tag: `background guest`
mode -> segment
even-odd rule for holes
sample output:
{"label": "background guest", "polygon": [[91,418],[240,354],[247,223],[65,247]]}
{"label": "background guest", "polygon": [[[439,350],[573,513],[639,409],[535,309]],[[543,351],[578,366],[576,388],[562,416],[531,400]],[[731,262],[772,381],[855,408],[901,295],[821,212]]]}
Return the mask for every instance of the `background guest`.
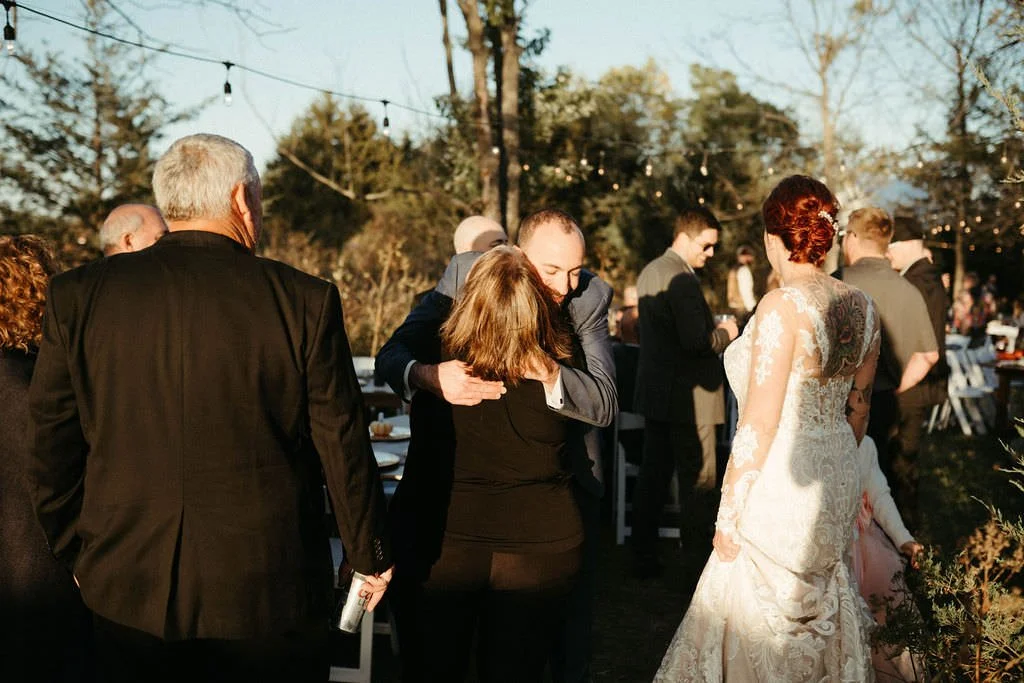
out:
{"label": "background guest", "polygon": [[[881,348],[873,385],[868,430],[878,449],[880,466],[891,486],[902,486],[899,472],[895,471],[889,441],[900,422],[899,396],[921,382],[939,359],[938,346],[924,299],[916,287],[895,272],[886,256],[893,233],[893,222],[887,212],[877,206],[857,210],[850,214],[842,245],[848,266],[843,270],[843,280],[859,288],[873,300],[881,322]],[[908,479],[905,486],[911,490],[912,482]]]}
{"label": "background guest", "polygon": [[99,230],[100,246],[105,256],[136,251],[147,248],[157,242],[169,230],[162,215],[156,207],[142,204],[127,204],[115,208],[109,215]]}
{"label": "background guest", "polygon": [[736,263],[729,271],[727,279],[727,300],[728,306],[739,323],[741,328],[756,306],[757,300],[755,292],[753,266],[754,268],[755,252],[749,245],[741,245],[736,252]]}
{"label": "background guest", "polygon": [[894,470],[901,473],[894,494],[905,519],[914,527],[919,523],[917,486],[918,478],[918,455],[924,422],[933,407],[945,402],[947,394],[947,380],[950,370],[945,358],[945,316],[949,303],[938,269],[930,260],[924,246],[924,230],[919,221],[912,216],[898,215],[894,217],[893,235],[888,250],[888,256],[893,268],[921,293],[938,347],[938,360],[919,383],[903,392],[897,397],[900,414],[891,454]]}
{"label": "background guest", "polygon": [[28,389],[42,332],[42,323],[48,279],[57,272],[51,247],[38,237],[27,236],[0,236],[0,413],[0,616],[0,681],[7,683],[43,681],[65,682],[90,680],[90,619],[70,573],[55,560],[34,514],[24,469],[27,462]]}
{"label": "background guest", "polygon": [[616,313],[617,331],[618,340],[625,344],[639,344],[639,328],[638,295],[636,286],[627,286],[623,291],[622,305]]}
{"label": "background guest", "polygon": [[724,421],[724,370],[719,355],[739,333],[735,320],[715,324],[695,271],[703,267],[718,243],[719,222],[709,210],[701,207],[681,211],[676,219],[673,242],[664,253],[645,267],[638,278],[640,336],[641,340],[634,409],[646,418],[643,459],[634,497],[634,513],[631,540],[635,575],[640,578],[658,575],[662,570],[657,551],[658,530],[673,471],[677,472],[681,508],[687,511],[680,532],[686,542],[710,545],[715,508],[709,494],[717,488],[716,426]]}

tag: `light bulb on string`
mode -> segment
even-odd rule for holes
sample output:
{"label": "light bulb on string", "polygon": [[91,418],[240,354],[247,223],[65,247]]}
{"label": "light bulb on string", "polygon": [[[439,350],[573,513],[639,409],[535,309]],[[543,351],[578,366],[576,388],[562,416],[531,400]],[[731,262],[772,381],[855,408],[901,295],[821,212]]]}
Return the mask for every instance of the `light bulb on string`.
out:
{"label": "light bulb on string", "polygon": [[599,151],[599,163],[598,167],[597,172],[599,176],[603,176],[605,173],[604,165],[603,163],[605,154],[604,151]]}
{"label": "light bulb on string", "polygon": [[389,101],[385,99],[381,100],[383,107],[384,113],[382,125],[382,129],[384,136],[390,138],[391,131],[390,122],[388,114],[388,107]]}
{"label": "light bulb on string", "polygon": [[530,168],[530,166],[528,163],[524,163],[523,165],[522,163],[522,170],[525,172],[529,172]]}
{"label": "light bulb on string", "polygon": [[617,183],[613,183],[612,188],[614,191],[618,191],[620,187],[618,183],[616,182]]}
{"label": "light bulb on string", "polygon": [[15,52],[16,31],[14,26],[10,23],[10,8],[14,6],[14,2],[5,0],[3,3],[5,11],[5,15],[6,19],[3,31],[3,38],[5,50],[8,55],[13,55]]}
{"label": "light bulb on string", "polygon": [[655,192],[655,197],[659,199],[663,196],[663,195],[662,191],[659,190]]}
{"label": "light bulb on string", "polygon": [[573,180],[573,177],[570,175],[566,175],[566,182],[570,182],[570,184]]}
{"label": "light bulb on string", "polygon": [[588,167],[589,163],[587,158],[585,154],[581,157],[579,166],[580,165],[583,169],[584,168]]}
{"label": "light bulb on string", "polygon": [[704,152],[703,158],[699,171],[702,176],[707,177],[708,175],[708,170],[707,163],[708,157],[707,152]]}
{"label": "light bulb on string", "polygon": [[918,161],[916,165],[918,169],[923,169],[924,165],[923,161]]}
{"label": "light bulb on string", "polygon": [[492,146],[491,151],[492,155],[496,156],[500,154],[500,148],[497,146]]}
{"label": "light bulb on string", "polygon": [[233,63],[229,61],[225,61],[223,64],[226,70],[224,86],[223,87],[223,101],[226,106],[230,106],[233,100],[232,87],[229,79],[230,73],[230,69],[233,65]]}
{"label": "light bulb on string", "polygon": [[975,221],[976,223],[980,223],[982,222],[982,218],[980,215],[976,215],[975,217]]}
{"label": "light bulb on string", "polygon": [[998,236],[1000,231],[998,227],[994,228],[993,229],[993,234]]}
{"label": "light bulb on string", "polygon": [[846,173],[847,168],[846,167],[845,163],[840,163],[839,169],[840,173]]}
{"label": "light bulb on string", "polygon": [[1002,248],[1001,246],[997,246],[995,250],[997,254],[1000,253],[1002,253]]}
{"label": "light bulb on string", "polygon": [[652,163],[648,162],[647,162],[645,166],[645,171],[644,169],[645,176],[650,177],[653,175],[653,167]]}
{"label": "light bulb on string", "polygon": [[774,168],[771,166],[769,166],[767,170],[767,174],[770,176],[774,175]]}
{"label": "light bulb on string", "polygon": [[704,197],[699,197],[698,202],[700,205],[704,205],[705,201]]}
{"label": "light bulb on string", "polygon": [[741,202],[739,202],[736,204],[736,208],[738,211],[742,211],[744,206],[745,205]]}

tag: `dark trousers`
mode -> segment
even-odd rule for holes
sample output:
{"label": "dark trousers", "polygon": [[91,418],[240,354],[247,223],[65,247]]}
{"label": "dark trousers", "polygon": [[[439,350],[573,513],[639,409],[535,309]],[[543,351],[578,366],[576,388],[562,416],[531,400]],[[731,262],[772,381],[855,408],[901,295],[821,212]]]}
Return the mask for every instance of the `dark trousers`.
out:
{"label": "dark trousers", "polygon": [[591,679],[590,668],[592,649],[593,604],[595,592],[601,518],[601,499],[575,483],[573,489],[584,530],[580,568],[567,599],[567,610],[564,627],[556,642],[551,663],[552,678],[555,683],[584,683]]}
{"label": "dark trousers", "polygon": [[874,441],[878,451],[879,466],[891,484],[894,478],[892,468],[892,456],[890,452],[890,441],[894,435],[900,420],[898,399],[893,389],[872,392],[867,434]]}
{"label": "dark trousers", "polygon": [[393,604],[398,622],[404,682],[456,683],[465,680],[475,636],[478,680],[482,683],[531,683],[542,680],[543,672],[564,623],[568,596],[580,565],[580,547],[562,553],[542,554],[497,553],[479,546],[451,542],[446,538],[439,558],[426,582],[402,581],[400,571],[395,573]]}
{"label": "dark trousers", "polygon": [[244,683],[322,683],[327,680],[329,670],[328,623],[280,635],[242,640],[203,639],[177,641],[167,641],[147,633],[95,616],[94,621],[97,679],[101,683],[184,683],[221,682]]}
{"label": "dark trousers", "polygon": [[932,385],[924,383],[898,396],[899,416],[895,437],[889,447],[892,475],[887,475],[894,500],[905,523],[911,530],[915,530],[920,521],[919,514],[918,481],[918,458],[924,422],[935,405],[945,401],[945,387],[941,384]]}
{"label": "dark trousers", "polygon": [[709,539],[715,513],[711,491],[696,491],[695,485],[707,458],[717,459],[715,451],[715,426],[673,423],[647,419],[645,423],[643,460],[633,495],[633,509],[631,543],[634,553],[645,560],[653,560],[657,554],[658,529],[668,495],[673,469],[677,474],[681,512],[681,542],[702,543]]}

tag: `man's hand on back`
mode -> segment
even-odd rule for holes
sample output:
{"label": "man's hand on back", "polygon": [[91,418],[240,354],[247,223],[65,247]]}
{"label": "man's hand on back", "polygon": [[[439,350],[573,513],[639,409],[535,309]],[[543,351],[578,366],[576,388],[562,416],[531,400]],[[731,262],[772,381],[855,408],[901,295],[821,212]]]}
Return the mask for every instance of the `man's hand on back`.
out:
{"label": "man's hand on back", "polygon": [[454,405],[473,406],[484,400],[498,399],[506,392],[502,382],[482,380],[471,375],[469,366],[460,361],[453,360],[434,365],[428,365],[417,363],[410,370],[409,383],[416,388],[428,390]]}

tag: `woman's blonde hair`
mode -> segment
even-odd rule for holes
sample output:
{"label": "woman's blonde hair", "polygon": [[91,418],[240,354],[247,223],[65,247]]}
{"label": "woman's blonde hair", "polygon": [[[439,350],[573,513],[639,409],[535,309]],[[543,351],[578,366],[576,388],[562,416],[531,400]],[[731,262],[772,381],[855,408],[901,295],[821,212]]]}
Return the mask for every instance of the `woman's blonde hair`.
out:
{"label": "woman's blonde hair", "polygon": [[473,266],[448,318],[441,328],[442,342],[448,355],[471,365],[474,375],[482,379],[499,381],[516,385],[545,354],[560,360],[569,359],[573,353],[569,333],[556,302],[532,265],[520,250],[512,247],[495,247],[480,257]]}
{"label": "woman's blonde hair", "polygon": [[56,258],[49,244],[41,238],[31,235],[0,236],[0,349],[16,349],[27,352],[37,350],[41,339],[47,287],[50,279],[58,270]]}

